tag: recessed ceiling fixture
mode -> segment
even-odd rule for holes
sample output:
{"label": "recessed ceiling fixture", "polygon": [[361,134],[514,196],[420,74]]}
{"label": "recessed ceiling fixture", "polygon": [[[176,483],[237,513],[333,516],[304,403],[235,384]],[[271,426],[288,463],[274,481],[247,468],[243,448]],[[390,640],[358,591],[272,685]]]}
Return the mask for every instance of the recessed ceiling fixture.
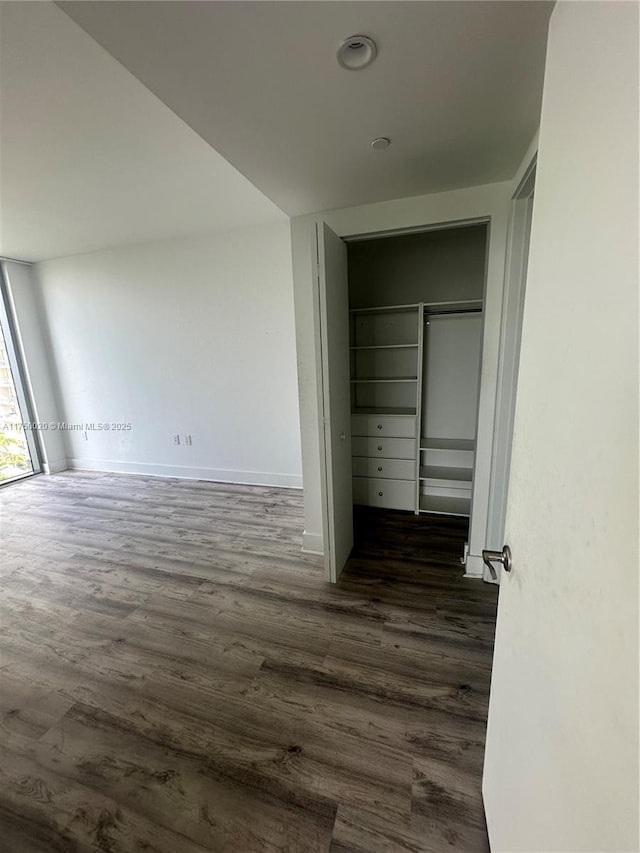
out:
{"label": "recessed ceiling fixture", "polygon": [[389,147],[391,143],[390,139],[386,137],[379,137],[372,140],[371,147],[376,150],[383,150]]}
{"label": "recessed ceiling fixture", "polygon": [[338,50],[337,56],[339,64],[344,68],[348,70],[359,70],[366,67],[372,63],[376,57],[377,53],[377,45],[370,37],[362,35],[352,35],[343,41]]}

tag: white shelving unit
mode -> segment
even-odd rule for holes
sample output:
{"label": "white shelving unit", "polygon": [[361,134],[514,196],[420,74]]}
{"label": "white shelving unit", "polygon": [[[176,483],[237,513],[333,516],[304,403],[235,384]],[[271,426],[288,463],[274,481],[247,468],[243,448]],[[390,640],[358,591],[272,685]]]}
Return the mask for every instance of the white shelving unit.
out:
{"label": "white shelving unit", "polygon": [[415,511],[415,461],[418,443],[417,418],[419,410],[419,394],[422,312],[420,304],[355,309],[351,311],[351,358],[353,491],[355,503]]}
{"label": "white shelving unit", "polygon": [[425,323],[445,315],[456,315],[479,311],[483,305],[478,299],[356,308],[351,310],[351,357],[353,485],[355,503],[427,513],[470,516],[475,442],[470,439],[422,436],[429,419],[425,414],[432,390],[429,386],[428,341]]}
{"label": "white shelving unit", "polygon": [[436,496],[421,494],[420,496],[419,511],[422,513],[441,514],[468,517],[470,514],[470,499],[464,498],[449,497],[440,495]]}
{"label": "white shelving unit", "polygon": [[[479,360],[481,323],[477,313],[481,306],[480,301],[468,301],[425,306],[426,327],[424,349],[426,401],[420,412],[420,438],[418,456],[417,506],[419,512],[465,516],[470,517],[475,453],[475,439],[457,437],[475,432],[475,397],[479,372]],[[474,351],[473,345],[474,334],[477,338],[478,348]]]}
{"label": "white shelving unit", "polygon": [[438,438],[428,438],[420,440],[419,455],[420,459],[418,492],[419,512],[425,512],[469,516],[471,503],[474,454],[474,442],[470,440]]}

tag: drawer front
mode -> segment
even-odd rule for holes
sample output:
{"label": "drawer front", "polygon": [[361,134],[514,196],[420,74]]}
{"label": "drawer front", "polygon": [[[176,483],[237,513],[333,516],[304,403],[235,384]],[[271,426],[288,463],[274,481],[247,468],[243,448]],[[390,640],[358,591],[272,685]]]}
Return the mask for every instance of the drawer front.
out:
{"label": "drawer front", "polygon": [[416,420],[415,416],[354,414],[351,418],[351,428],[353,436],[376,436],[389,437],[416,438]]}
{"label": "drawer front", "polygon": [[352,457],[352,469],[354,476],[361,477],[370,477],[401,480],[415,480],[416,472],[416,465],[414,460],[394,459],[388,459],[382,458],[378,459],[362,457]]}
{"label": "drawer front", "polygon": [[375,478],[353,477],[353,503],[387,508],[414,511],[415,507],[416,496],[415,481],[395,480],[387,480]]}
{"label": "drawer front", "polygon": [[415,459],[416,455],[416,439],[372,437],[363,437],[353,436],[352,441],[352,455],[357,456],[396,459]]}

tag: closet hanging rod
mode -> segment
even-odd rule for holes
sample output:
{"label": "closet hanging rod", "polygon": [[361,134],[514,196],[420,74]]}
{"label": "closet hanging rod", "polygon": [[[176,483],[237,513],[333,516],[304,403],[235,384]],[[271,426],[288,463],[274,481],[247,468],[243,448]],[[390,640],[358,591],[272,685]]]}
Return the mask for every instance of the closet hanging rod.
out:
{"label": "closet hanging rod", "polygon": [[434,310],[425,306],[424,311],[424,316],[433,316],[452,315],[476,313],[482,313],[482,307],[474,308],[463,308],[447,310]]}

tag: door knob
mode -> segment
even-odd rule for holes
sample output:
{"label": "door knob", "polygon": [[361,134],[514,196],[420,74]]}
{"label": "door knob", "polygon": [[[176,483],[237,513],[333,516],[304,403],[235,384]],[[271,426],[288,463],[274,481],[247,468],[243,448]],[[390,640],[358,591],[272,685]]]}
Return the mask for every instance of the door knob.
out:
{"label": "door knob", "polygon": [[483,548],[482,555],[483,561],[488,568],[490,572],[492,579],[497,579],[497,574],[492,564],[493,562],[497,562],[501,563],[505,571],[510,572],[512,569],[512,557],[510,547],[506,544],[501,551],[485,550]]}

